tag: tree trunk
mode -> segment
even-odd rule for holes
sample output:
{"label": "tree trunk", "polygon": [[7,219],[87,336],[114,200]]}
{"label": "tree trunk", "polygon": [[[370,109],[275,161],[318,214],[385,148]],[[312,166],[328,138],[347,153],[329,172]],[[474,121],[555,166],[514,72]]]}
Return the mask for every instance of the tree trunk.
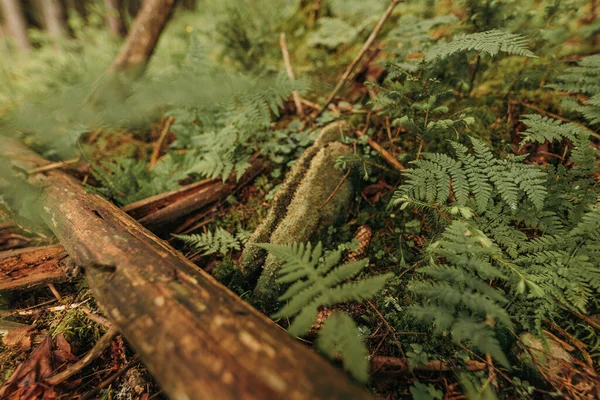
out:
{"label": "tree trunk", "polygon": [[[107,316],[111,318],[168,395],[174,399],[329,399],[368,399],[371,395],[349,381],[345,375],[312,351],[290,337],[279,327],[228,290],[165,243],[157,238],[119,209],[98,195],[86,193],[79,183],[61,171],[55,170],[29,176],[29,183],[41,189],[42,215],[75,262],[86,267],[86,278],[89,286]],[[13,164],[25,169],[49,163],[18,143],[7,139],[0,139],[0,151],[12,159]]]}
{"label": "tree trunk", "polygon": [[127,33],[127,29],[122,6],[122,0],[104,0],[107,16],[107,20],[110,32],[116,37],[126,37]]}
{"label": "tree trunk", "polygon": [[31,47],[27,34],[27,28],[26,21],[18,0],[0,0],[0,4],[2,8],[3,15],[7,26],[15,42],[20,49],[25,50],[29,50]]}
{"label": "tree trunk", "polygon": [[48,31],[49,35],[56,39],[62,39],[68,37],[69,27],[68,29],[66,12],[65,8],[60,0],[42,0],[37,4],[41,5],[44,24],[47,31]]}
{"label": "tree trunk", "polygon": [[112,71],[142,72],[153,53],[161,33],[166,24],[169,17],[173,11],[176,0],[145,0],[141,9],[135,19],[125,43],[121,48],[112,67]]}

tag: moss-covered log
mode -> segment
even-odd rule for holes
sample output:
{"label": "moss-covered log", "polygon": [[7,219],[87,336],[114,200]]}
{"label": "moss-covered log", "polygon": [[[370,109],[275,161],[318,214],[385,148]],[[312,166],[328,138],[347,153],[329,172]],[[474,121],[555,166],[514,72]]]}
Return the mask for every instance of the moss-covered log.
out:
{"label": "moss-covered log", "polygon": [[[106,313],[113,321],[172,399],[274,399],[278,398],[299,399],[317,398],[338,399],[362,399],[370,397],[365,391],[351,383],[345,375],[316,354],[288,336],[286,332],[232,293],[165,243],[153,235],[121,210],[99,196],[85,192],[79,183],[59,170],[29,176],[29,183],[42,189],[42,216],[75,261],[86,268],[86,278],[90,288]],[[12,158],[23,169],[23,159],[42,165],[45,161],[13,141],[1,140],[0,152]]]}

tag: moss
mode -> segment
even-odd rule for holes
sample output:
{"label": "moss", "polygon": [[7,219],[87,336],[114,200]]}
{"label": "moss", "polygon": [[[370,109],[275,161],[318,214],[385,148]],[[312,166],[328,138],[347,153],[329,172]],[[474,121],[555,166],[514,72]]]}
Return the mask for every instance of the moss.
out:
{"label": "moss", "polygon": [[[262,243],[269,242],[272,234],[287,211],[289,205],[295,193],[311,164],[312,159],[316,156],[318,152],[330,142],[341,139],[347,131],[347,125],[343,120],[329,125],[322,129],[312,146],[305,150],[302,155],[294,164],[290,172],[287,176],[284,182],[277,191],[273,199],[271,207],[266,217],[256,229],[249,239],[247,243]],[[241,257],[240,268],[242,274],[248,280],[252,282],[255,280],[260,268],[263,264],[267,253],[262,249],[252,246],[246,246]]]}
{"label": "moss", "polygon": [[[315,232],[334,224],[348,206],[353,194],[351,179],[344,179],[345,172],[334,168],[336,159],[351,152],[350,148],[340,143],[335,142],[320,150],[311,163],[310,167],[290,203],[285,216],[271,235],[270,243],[277,244],[286,244],[309,241]],[[276,275],[280,265],[276,258],[270,255],[266,258],[263,270],[253,294],[253,304],[263,310],[268,312],[275,308],[281,289],[280,285],[276,282]]]}

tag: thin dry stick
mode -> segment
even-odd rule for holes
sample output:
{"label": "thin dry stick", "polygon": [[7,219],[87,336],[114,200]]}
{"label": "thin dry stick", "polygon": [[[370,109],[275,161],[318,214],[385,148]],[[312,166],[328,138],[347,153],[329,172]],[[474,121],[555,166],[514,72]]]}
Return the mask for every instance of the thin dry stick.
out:
{"label": "thin dry stick", "polygon": [[383,26],[386,20],[388,19],[396,5],[400,3],[403,0],[392,0],[384,14],[359,52],[357,56],[347,68],[328,98],[317,115],[318,116],[324,111],[343,86],[356,66],[370,47],[376,38]]}
{"label": "thin dry stick", "polygon": [[340,181],[339,183],[333,191],[318,209],[319,210],[323,209],[339,190],[343,183],[345,182],[351,171],[351,169],[350,168]]}
{"label": "thin dry stick", "polygon": [[[295,80],[295,78],[292,67],[285,37],[285,33],[281,33],[280,38],[280,44],[285,66],[288,76],[291,80]],[[300,117],[304,115],[302,103],[298,92],[293,90],[292,94],[296,109],[297,112]]]}
{"label": "thin dry stick", "polygon": [[98,393],[103,389],[107,387],[115,381],[132,367],[138,363],[140,359],[138,355],[135,355],[133,359],[126,365],[118,371],[113,374],[99,385],[83,396],[80,400],[89,400],[95,398]]}
{"label": "thin dry stick", "polygon": [[60,293],[58,291],[53,283],[49,283],[48,286],[50,290],[55,297],[59,302],[62,302],[62,297]]}
{"label": "thin dry stick", "polygon": [[149,169],[153,168],[157,162],[159,157],[161,148],[164,141],[174,120],[173,116],[169,116],[165,122],[159,138],[156,144],[151,157],[148,168]]}
{"label": "thin dry stick", "polygon": [[[374,150],[378,151],[385,160],[395,168],[399,171],[404,171],[405,167],[390,153],[386,150],[374,140],[367,136],[367,142]],[[357,133],[360,137],[365,136],[365,132],[357,131]]]}
{"label": "thin dry stick", "polygon": [[82,307],[81,309],[86,315],[88,319],[102,326],[106,329],[108,329],[114,326],[109,320],[102,316],[93,312],[90,308],[86,307]]}
{"label": "thin dry stick", "polygon": [[62,383],[80,371],[101,355],[110,345],[112,341],[119,331],[116,327],[111,327],[107,331],[84,357],[68,367],[67,369],[47,379],[46,383],[52,386],[54,386]]}
{"label": "thin dry stick", "polygon": [[78,158],[52,163],[47,165],[35,168],[26,171],[29,175],[48,171],[64,167],[79,162],[80,158],[78,156]]}

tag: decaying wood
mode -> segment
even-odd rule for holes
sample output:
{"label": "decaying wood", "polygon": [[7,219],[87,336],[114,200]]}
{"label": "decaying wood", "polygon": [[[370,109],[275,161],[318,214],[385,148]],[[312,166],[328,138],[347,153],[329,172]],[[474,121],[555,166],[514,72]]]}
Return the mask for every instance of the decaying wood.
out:
{"label": "decaying wood", "polygon": [[[43,217],[75,262],[85,266],[88,285],[107,316],[113,321],[169,396],[174,399],[274,399],[278,398],[299,399],[319,398],[338,399],[367,399],[370,395],[350,382],[342,372],[289,336],[268,318],[251,307],[119,209],[98,195],[86,193],[77,181],[57,170],[29,177],[28,182],[42,189]],[[4,153],[34,155],[14,141],[2,140],[0,147]],[[39,165],[45,161],[38,158]]]}
{"label": "decaying wood", "polygon": [[[160,229],[163,224],[172,223],[178,219],[221,200],[238,188],[250,182],[262,169],[262,163],[258,160],[254,160],[250,168],[238,183],[233,175],[226,181],[205,180],[190,184],[173,191],[150,197],[128,205],[122,209],[149,229]],[[45,247],[32,247],[16,250],[0,252],[0,290],[22,290],[36,288],[52,282],[65,282],[68,278],[61,262],[66,253],[64,247],[59,244]],[[52,170],[44,166],[35,169],[37,173]]]}
{"label": "decaying wood", "polygon": [[28,289],[49,283],[65,281],[67,278],[60,264],[61,258],[64,253],[64,249],[62,245],[52,245],[50,246],[29,248],[0,252],[0,290]]}
{"label": "decaying wood", "polygon": [[394,375],[411,373],[412,371],[431,372],[444,372],[461,370],[476,371],[481,371],[487,369],[487,365],[486,363],[473,360],[466,360],[463,366],[457,365],[458,366],[447,365],[438,360],[430,360],[425,364],[417,366],[413,369],[409,368],[408,359],[385,356],[374,356],[371,361],[371,365],[372,373],[379,375]]}
{"label": "decaying wood", "polygon": [[[203,181],[178,190],[165,197],[157,196],[153,197],[151,201],[146,202],[145,200],[132,204],[124,210],[134,217],[140,215],[136,219],[147,228],[152,229],[165,224],[174,222],[178,219],[219,201],[223,199],[233,192],[238,186],[247,184],[250,181],[263,169],[263,165],[260,159],[254,159],[251,163],[251,165],[237,183],[233,173],[225,182],[217,181]],[[137,206],[147,211],[152,211],[147,214],[142,216],[140,211],[133,211]]]}

